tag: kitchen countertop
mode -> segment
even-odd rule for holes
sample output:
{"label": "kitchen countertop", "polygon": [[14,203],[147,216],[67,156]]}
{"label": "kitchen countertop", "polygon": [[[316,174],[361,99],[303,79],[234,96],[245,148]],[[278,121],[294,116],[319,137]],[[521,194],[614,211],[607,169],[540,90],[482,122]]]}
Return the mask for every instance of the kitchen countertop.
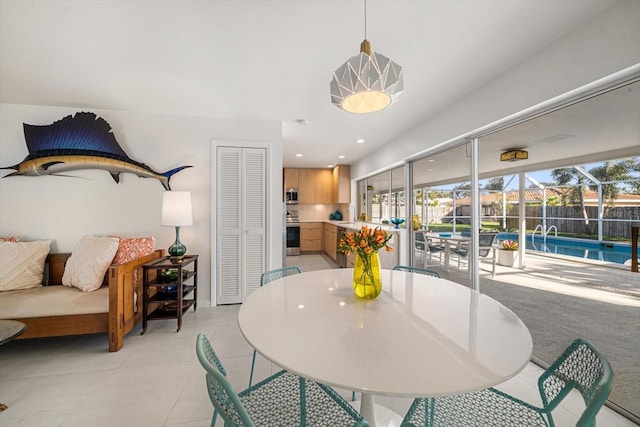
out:
{"label": "kitchen countertop", "polygon": [[379,224],[366,222],[356,221],[357,222],[349,221],[323,220],[300,220],[299,223],[327,223],[352,230],[361,230],[362,225],[366,225],[371,228],[379,227],[383,230],[389,232],[406,232],[406,228],[395,229],[393,224]]}

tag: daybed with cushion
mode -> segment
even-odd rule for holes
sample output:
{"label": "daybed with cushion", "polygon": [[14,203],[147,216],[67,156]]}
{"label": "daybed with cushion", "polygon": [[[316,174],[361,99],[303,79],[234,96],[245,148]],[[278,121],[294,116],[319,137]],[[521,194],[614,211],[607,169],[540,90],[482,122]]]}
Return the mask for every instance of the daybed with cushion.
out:
{"label": "daybed with cushion", "polygon": [[[76,246],[72,254],[48,254],[49,241],[43,248],[22,250],[23,247],[30,248],[34,242],[14,243],[0,243],[0,251],[3,257],[0,284],[0,318],[18,320],[26,324],[28,328],[18,339],[101,333],[108,333],[109,351],[117,351],[123,347],[123,337],[141,321],[142,305],[142,265],[164,255],[163,250],[146,251],[146,255],[135,254],[133,260],[115,265],[108,265],[128,258],[115,256],[124,246],[118,244],[118,238],[111,239],[106,249],[95,242],[106,242],[108,238],[85,237]],[[25,285],[17,277],[12,265],[6,263],[26,262],[20,270],[23,275],[40,277],[40,283]],[[6,290],[12,285],[17,283],[18,289]],[[96,286],[88,286],[92,280]],[[2,245],[24,245],[19,247]]]}

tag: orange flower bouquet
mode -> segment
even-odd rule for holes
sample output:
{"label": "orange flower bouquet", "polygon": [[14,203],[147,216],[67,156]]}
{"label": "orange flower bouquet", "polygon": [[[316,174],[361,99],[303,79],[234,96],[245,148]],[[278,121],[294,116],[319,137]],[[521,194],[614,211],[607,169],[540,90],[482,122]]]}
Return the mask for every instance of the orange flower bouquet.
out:
{"label": "orange flower bouquet", "polygon": [[354,291],[358,297],[368,299],[376,298],[380,293],[382,289],[379,258],[378,251],[383,247],[388,253],[394,249],[388,244],[392,236],[378,227],[373,229],[363,225],[360,231],[347,232],[340,241],[337,250],[347,254],[355,253],[354,277],[353,282]]}

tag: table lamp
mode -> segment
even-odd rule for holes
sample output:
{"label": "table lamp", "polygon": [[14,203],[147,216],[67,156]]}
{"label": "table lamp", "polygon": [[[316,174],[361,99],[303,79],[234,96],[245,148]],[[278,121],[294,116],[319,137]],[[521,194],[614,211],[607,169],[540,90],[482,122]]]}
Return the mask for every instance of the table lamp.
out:
{"label": "table lamp", "polygon": [[176,231],[176,241],[167,249],[172,263],[181,263],[186,253],[186,246],[181,243],[179,235],[181,226],[189,226],[193,224],[192,216],[191,193],[183,191],[165,191],[163,194],[161,224],[163,226],[174,226]]}

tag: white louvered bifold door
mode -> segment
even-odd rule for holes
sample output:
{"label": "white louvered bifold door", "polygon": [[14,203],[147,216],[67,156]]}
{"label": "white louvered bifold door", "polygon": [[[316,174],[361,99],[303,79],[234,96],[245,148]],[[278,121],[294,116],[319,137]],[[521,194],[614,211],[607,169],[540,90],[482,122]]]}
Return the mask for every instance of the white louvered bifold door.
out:
{"label": "white louvered bifold door", "polygon": [[242,196],[243,207],[244,239],[242,247],[244,264],[243,273],[243,299],[260,286],[260,279],[265,267],[265,234],[266,218],[265,153],[264,149],[244,148],[243,153],[242,174],[243,192]]}
{"label": "white louvered bifold door", "polygon": [[216,212],[217,220],[216,232],[217,258],[216,290],[218,304],[226,304],[241,303],[248,294],[259,286],[261,274],[264,270],[265,261],[266,185],[265,149],[230,147],[217,147],[217,158]]}

